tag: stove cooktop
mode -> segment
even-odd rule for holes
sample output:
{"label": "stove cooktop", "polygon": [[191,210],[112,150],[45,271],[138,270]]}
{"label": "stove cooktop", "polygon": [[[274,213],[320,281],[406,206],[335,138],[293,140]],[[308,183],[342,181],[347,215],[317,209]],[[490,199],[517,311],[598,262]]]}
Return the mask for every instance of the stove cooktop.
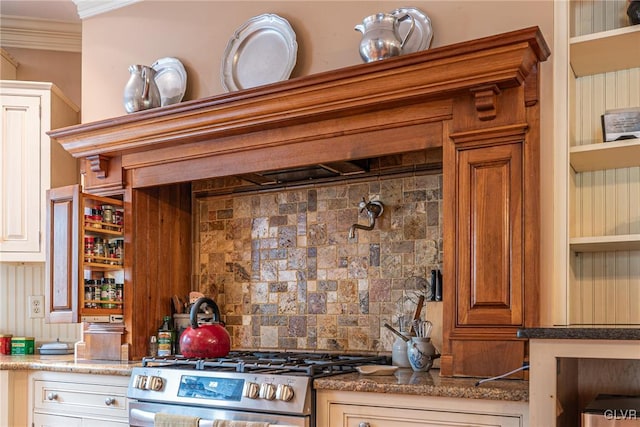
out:
{"label": "stove cooktop", "polygon": [[190,359],[178,355],[165,358],[151,357],[142,358],[142,367],[149,367],[173,369],[190,369],[204,371],[266,373],[272,374],[303,375],[316,378],[322,376],[355,371],[356,366],[367,364],[389,364],[390,360],[387,356],[304,352],[270,351],[233,351],[224,357],[209,359]]}

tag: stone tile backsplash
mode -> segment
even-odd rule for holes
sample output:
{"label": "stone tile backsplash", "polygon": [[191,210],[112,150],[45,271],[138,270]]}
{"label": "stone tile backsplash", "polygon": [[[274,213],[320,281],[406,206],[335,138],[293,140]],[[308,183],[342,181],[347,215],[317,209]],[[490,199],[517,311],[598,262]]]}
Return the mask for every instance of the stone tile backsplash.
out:
{"label": "stone tile backsplash", "polygon": [[[399,328],[399,316],[404,310],[406,319],[412,317],[418,295],[427,292],[431,269],[442,269],[442,174],[427,174],[414,176],[400,176],[353,182],[348,181],[272,191],[197,198],[196,273],[200,291],[215,298],[231,335],[233,349],[273,348],[295,350],[362,352],[390,352],[394,336],[382,326],[386,321]],[[368,226],[368,219],[357,207],[363,198],[384,203],[384,211],[371,231],[357,230],[355,238],[348,239],[348,229],[355,222]],[[442,320],[430,316],[427,308],[427,318],[438,324]]]}

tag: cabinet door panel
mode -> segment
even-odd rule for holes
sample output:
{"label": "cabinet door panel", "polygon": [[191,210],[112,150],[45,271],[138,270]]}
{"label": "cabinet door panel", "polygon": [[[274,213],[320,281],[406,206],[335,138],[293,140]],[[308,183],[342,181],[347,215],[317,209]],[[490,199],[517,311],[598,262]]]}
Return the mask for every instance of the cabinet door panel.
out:
{"label": "cabinet door panel", "polygon": [[32,96],[12,96],[2,98],[2,129],[0,139],[0,183],[3,195],[0,199],[0,252],[40,252],[40,170],[38,166],[40,155],[40,97]]}
{"label": "cabinet door panel", "polygon": [[355,405],[332,404],[330,410],[330,426],[358,427],[364,423],[369,427],[450,427],[455,426],[478,427],[498,426],[509,427],[520,427],[520,421],[519,417],[512,417],[444,411],[418,410]]}
{"label": "cabinet door panel", "polygon": [[458,223],[459,237],[458,252],[460,271],[459,280],[458,325],[496,325],[515,326],[523,324],[522,297],[522,166],[521,144],[506,144],[492,147],[462,150],[459,155],[459,174]]}
{"label": "cabinet door panel", "polygon": [[79,185],[50,189],[47,193],[47,241],[46,284],[46,303],[45,315],[48,323],[69,323],[78,321],[78,298],[79,226],[78,222],[79,198]]}
{"label": "cabinet door panel", "polygon": [[33,427],[82,427],[82,422],[81,418],[77,417],[73,417],[57,415],[45,414],[36,412],[34,413],[33,422]]}

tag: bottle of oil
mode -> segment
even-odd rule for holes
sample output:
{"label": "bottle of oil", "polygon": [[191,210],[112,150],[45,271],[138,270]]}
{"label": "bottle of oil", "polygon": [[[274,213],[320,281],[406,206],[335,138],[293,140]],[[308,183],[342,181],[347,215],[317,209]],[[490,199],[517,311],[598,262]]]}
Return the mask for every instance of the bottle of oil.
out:
{"label": "bottle of oil", "polygon": [[171,317],[166,314],[163,318],[163,322],[158,330],[157,338],[158,346],[158,357],[164,357],[172,355],[173,351],[174,345],[173,341],[175,336],[171,322]]}

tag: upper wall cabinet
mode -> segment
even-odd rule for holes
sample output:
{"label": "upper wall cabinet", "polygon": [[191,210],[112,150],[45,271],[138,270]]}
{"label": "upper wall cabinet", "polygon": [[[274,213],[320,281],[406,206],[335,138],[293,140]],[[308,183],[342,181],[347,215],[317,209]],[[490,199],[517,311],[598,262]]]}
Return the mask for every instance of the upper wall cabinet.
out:
{"label": "upper wall cabinet", "polygon": [[45,228],[45,195],[49,188],[78,182],[78,162],[57,143],[50,141],[46,131],[78,123],[79,109],[52,83],[14,81],[0,81],[0,97],[2,109],[0,132],[0,262],[45,262],[44,232]]}

